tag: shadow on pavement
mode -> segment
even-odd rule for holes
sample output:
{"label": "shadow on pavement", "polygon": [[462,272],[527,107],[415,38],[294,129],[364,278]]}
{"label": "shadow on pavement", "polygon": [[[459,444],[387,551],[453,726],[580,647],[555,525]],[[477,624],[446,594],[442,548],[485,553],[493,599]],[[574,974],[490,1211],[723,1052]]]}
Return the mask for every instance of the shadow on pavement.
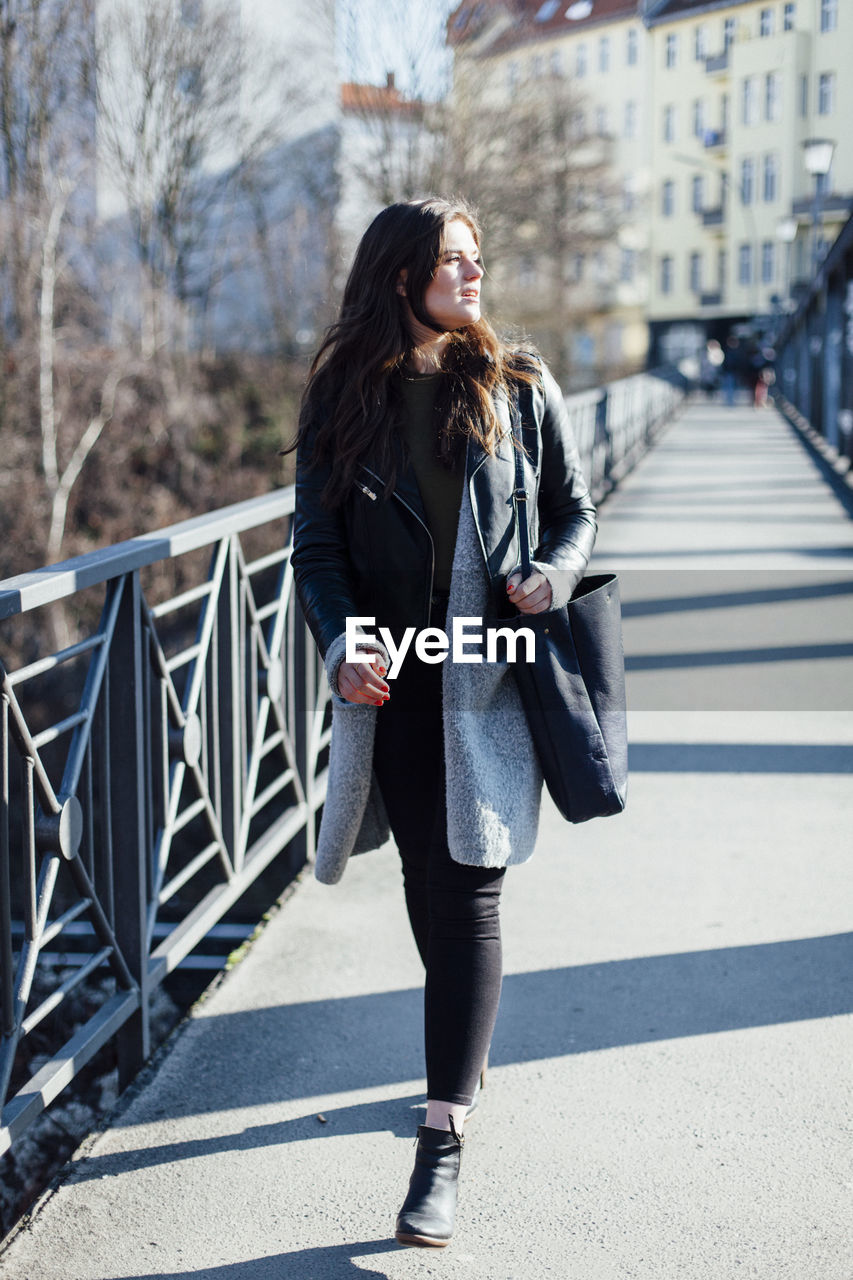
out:
{"label": "shadow on pavement", "polygon": [[103,1280],[343,1280],[370,1277],[386,1280],[387,1273],[355,1265],[353,1258],[397,1251],[401,1248],[393,1240],[385,1239],[308,1249],[203,1268],[119,1276],[112,1273]]}
{"label": "shadow on pavement", "polygon": [[[812,582],[793,586],[764,586],[772,577],[767,573],[760,576],[752,574],[762,585],[746,590],[736,590],[728,587],[713,593],[678,595],[672,590],[681,584],[675,574],[667,575],[666,581],[670,594],[648,599],[622,599],[622,614],[625,619],[661,614],[724,609],[781,603],[791,603],[853,594],[853,581]],[[706,583],[713,571],[704,571],[703,579]],[[638,575],[628,575],[631,587]],[[685,585],[690,585],[686,572],[682,576]],[[624,592],[626,575],[621,576],[621,584]],[[645,576],[648,581],[654,570]],[[773,573],[781,577],[780,570]]]}
{"label": "shadow on pavement", "polygon": [[853,745],[840,744],[714,743],[629,743],[629,771],[641,772],[736,773],[769,774],[781,773],[800,774],[853,774]]}
{"label": "shadow on pavement", "polygon": [[[490,1059],[493,1066],[557,1058],[626,1046],[853,1013],[853,932],[838,935],[614,961],[507,975]],[[420,990],[410,989],[225,1014],[190,1023],[189,1034],[203,1037],[203,1045],[191,1044],[189,1050],[206,1061],[191,1081],[173,1070],[153,1096],[155,1119],[228,1111],[277,1101],[384,1086],[420,1076]],[[419,1117],[413,1109],[419,1098],[405,1097],[367,1102],[324,1111],[325,1124],[313,1114],[180,1142],[84,1158],[72,1173],[72,1181],[121,1175],[146,1167],[230,1151],[337,1135],[387,1130],[413,1136]]]}
{"label": "shadow on pavement", "polygon": [[820,659],[837,659],[853,657],[853,643],[814,643],[810,644],[687,652],[672,652],[657,654],[625,654],[625,672],[708,666],[721,666],[726,667],[737,664],[764,664],[769,662],[812,661]]}

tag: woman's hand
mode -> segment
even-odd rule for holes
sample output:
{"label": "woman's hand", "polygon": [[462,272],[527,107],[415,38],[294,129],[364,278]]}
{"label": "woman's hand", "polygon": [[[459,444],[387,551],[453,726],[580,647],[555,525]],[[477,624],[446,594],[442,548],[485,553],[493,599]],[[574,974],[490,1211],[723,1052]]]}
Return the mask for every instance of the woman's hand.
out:
{"label": "woman's hand", "polygon": [[381,676],[385,674],[384,658],[378,653],[365,654],[365,661],[357,663],[342,663],[338,669],[337,679],[338,693],[346,700],[354,703],[381,706],[390,696],[389,686]]}
{"label": "woman's hand", "polygon": [[510,575],[507,581],[507,593],[513,604],[523,613],[539,613],[551,609],[552,591],[550,583],[541,572],[535,570],[522,582],[521,573],[517,571]]}

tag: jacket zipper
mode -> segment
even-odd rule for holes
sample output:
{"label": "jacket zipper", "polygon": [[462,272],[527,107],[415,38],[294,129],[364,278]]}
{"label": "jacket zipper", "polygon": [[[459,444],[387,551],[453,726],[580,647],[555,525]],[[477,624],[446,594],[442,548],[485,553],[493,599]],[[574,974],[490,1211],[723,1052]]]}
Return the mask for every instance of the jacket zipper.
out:
{"label": "jacket zipper", "polygon": [[[435,558],[434,545],[431,533],[428,527],[415,510],[395,490],[393,495],[411,514],[421,525],[429,538],[431,553],[430,575],[427,614],[428,621],[431,610],[434,576],[434,562]],[[379,488],[383,488],[385,482],[367,466],[361,464],[363,470],[375,479]],[[376,495],[356,481],[360,488],[375,500]]]}

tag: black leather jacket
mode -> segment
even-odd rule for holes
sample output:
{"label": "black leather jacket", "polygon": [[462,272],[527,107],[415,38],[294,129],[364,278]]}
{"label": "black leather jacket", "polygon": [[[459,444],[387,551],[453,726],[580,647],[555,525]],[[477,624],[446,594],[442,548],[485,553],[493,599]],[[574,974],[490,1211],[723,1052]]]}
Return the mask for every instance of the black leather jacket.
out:
{"label": "black leather jacket", "polygon": [[[429,626],[433,571],[433,546],[414,472],[399,455],[396,486],[389,500],[383,499],[384,478],[366,464],[362,465],[347,501],[330,512],[319,499],[329,475],[329,466],[309,467],[310,433],[297,454],[296,493],[292,563],[297,590],[306,618],[322,654],[344,630],[347,616],[372,616],[396,637],[408,626]],[[551,581],[554,608],[565,604],[587,565],[596,533],[595,511],[583,476],[563,397],[553,377],[543,366],[540,386],[519,385],[518,398],[526,456],[523,461],[531,548],[535,548],[535,563]],[[517,615],[506,594],[506,579],[519,564],[512,495],[516,483],[509,406],[502,396],[494,401],[502,432],[493,456],[470,440],[466,460],[467,481],[475,521],[491,585],[496,618]]]}

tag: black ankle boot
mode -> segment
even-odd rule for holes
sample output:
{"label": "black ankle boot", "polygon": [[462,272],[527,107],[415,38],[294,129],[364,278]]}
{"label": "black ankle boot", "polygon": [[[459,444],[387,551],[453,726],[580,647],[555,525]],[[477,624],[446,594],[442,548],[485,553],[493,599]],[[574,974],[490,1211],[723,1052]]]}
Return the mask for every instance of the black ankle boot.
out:
{"label": "black ankle boot", "polygon": [[409,1190],[396,1222],[396,1240],[403,1245],[442,1247],[448,1244],[453,1234],[457,1196],[457,1185],[464,1137],[458,1133],[451,1117],[451,1132],[423,1126],[418,1127],[418,1142],[414,1169],[410,1179]]}

